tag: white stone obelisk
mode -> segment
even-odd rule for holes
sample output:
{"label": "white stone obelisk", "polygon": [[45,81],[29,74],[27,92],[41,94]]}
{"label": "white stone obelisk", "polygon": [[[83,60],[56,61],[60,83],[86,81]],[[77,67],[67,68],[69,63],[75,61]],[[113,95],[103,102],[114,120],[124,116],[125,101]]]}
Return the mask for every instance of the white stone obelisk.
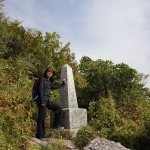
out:
{"label": "white stone obelisk", "polygon": [[72,68],[68,65],[67,64],[63,66],[61,72],[61,82],[65,77],[66,81],[66,85],[60,88],[60,104],[62,108],[78,108],[76,93],[74,82],[73,74],[72,72]]}
{"label": "white stone obelisk", "polygon": [[63,66],[61,70],[61,81],[65,78],[66,80],[66,84],[62,87],[60,89],[60,105],[63,109],[63,113],[62,117],[63,125],[65,128],[65,129],[69,129],[73,131],[77,130],[83,126],[85,126],[87,123],[87,110],[85,109],[78,108],[77,98],[76,93],[74,82],[73,74],[72,72],[72,68],[68,65],[67,64]]}

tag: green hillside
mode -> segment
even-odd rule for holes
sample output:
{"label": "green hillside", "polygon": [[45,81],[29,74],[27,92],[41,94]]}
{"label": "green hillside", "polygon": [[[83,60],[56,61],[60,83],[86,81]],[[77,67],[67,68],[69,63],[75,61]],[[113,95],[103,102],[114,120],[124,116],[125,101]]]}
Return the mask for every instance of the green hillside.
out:
{"label": "green hillside", "polygon": [[[79,131],[76,139],[73,140],[78,147],[83,147],[90,140],[97,135],[111,140],[120,142],[124,146],[133,150],[150,150],[150,90],[144,86],[144,82],[149,76],[138,72],[126,64],[123,63],[119,64],[115,64],[109,60],[104,61],[100,59],[94,60],[87,56],[83,56],[79,64],[76,62],[75,55],[76,54],[71,51],[69,42],[64,44],[60,40],[60,35],[56,33],[50,33],[46,32],[43,36],[42,32],[35,29],[31,29],[30,27],[26,28],[22,26],[20,21],[9,18],[3,11],[3,6],[0,6],[0,94],[0,144],[2,150],[17,150],[22,149],[25,141],[35,136],[37,113],[37,107],[35,103],[31,101],[31,93],[34,80],[41,76],[44,70],[49,66],[53,68],[56,72],[55,83],[60,82],[60,72],[63,65],[67,64],[71,66],[73,70],[76,89],[79,107],[86,108],[88,111],[88,125]],[[52,97],[53,101],[58,102],[59,98],[59,91],[52,91]]]}

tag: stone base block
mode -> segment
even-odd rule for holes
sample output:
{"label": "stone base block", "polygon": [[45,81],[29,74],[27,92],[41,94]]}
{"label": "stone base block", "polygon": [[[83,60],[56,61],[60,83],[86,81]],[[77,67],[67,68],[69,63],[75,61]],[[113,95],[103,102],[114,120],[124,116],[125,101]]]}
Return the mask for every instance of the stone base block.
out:
{"label": "stone base block", "polygon": [[76,108],[66,108],[64,109],[63,110],[62,117],[62,121],[63,125],[65,128],[66,129],[78,129],[86,125],[87,123],[87,111],[86,109]]}
{"label": "stone base block", "polygon": [[[84,126],[87,124],[87,111],[86,109],[76,108],[65,108],[67,109],[62,109],[63,113],[62,111],[62,124],[65,128],[66,129],[70,129],[70,131],[75,131]],[[55,113],[52,111],[50,111],[50,127],[52,127],[54,120]]]}

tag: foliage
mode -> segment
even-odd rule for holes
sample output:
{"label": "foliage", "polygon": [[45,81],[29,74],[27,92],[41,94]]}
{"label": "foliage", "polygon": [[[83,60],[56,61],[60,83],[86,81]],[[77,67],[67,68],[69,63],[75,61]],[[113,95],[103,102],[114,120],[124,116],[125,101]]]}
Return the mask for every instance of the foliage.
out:
{"label": "foliage", "polygon": [[26,75],[22,73],[23,70],[16,71],[18,66],[18,64],[16,64],[16,68],[12,69],[10,68],[13,68],[13,63],[9,63],[9,61],[5,60],[5,62],[3,59],[1,64],[0,62],[0,69],[1,69],[0,73],[3,78],[1,80],[1,84],[0,93],[1,91],[0,100],[0,110],[1,120],[0,118],[1,136],[3,137],[5,145],[4,149],[7,149],[6,146],[12,147],[12,149],[16,149],[16,150],[23,146],[23,142],[28,139],[30,138],[31,133],[31,129],[34,124],[34,120],[30,118],[34,113],[36,109],[29,102],[30,95],[30,91],[27,89],[30,89],[31,83],[31,82]]}
{"label": "foliage", "polygon": [[49,130],[47,134],[47,137],[55,138],[62,139],[62,138],[68,140],[70,140],[72,137],[72,133],[70,131],[66,130],[57,130],[51,129],[53,130]]}
{"label": "foliage", "polygon": [[[10,18],[6,17],[0,5],[0,67],[0,94],[1,92],[0,99],[0,135],[1,139],[0,142],[4,149],[21,149],[24,142],[32,136],[35,136],[36,123],[37,117],[37,107],[35,103],[31,103],[31,92],[34,79],[41,76],[45,68],[49,66],[54,68],[56,74],[55,83],[58,84],[60,77],[60,70],[62,66],[66,63],[75,69],[77,65],[75,61],[75,54],[71,52],[69,47],[71,43],[67,43],[64,47],[59,40],[60,36],[56,33],[46,33],[44,37],[41,32],[37,30],[28,28],[24,28],[19,21],[15,20],[11,20]],[[54,101],[58,102],[59,96],[58,90],[52,93],[52,97]]]}
{"label": "foliage", "polygon": [[88,118],[90,126],[91,126],[104,137],[121,143],[126,147],[133,149],[138,149],[140,150],[145,149],[149,149],[149,142],[150,144],[149,135],[149,130],[148,125],[150,118],[149,114],[150,112],[149,89],[145,87],[145,81],[148,77],[148,75],[140,74],[136,70],[131,68],[127,65],[123,63],[114,65],[112,61],[107,61],[109,60],[104,61],[100,59],[94,61],[85,55],[80,61],[79,70],[84,82],[86,86],[82,86],[81,91],[82,92],[79,98],[79,103],[80,107],[88,108]]}
{"label": "foliage", "polygon": [[131,68],[127,65],[123,63],[119,64],[116,65],[111,62],[113,61],[107,61],[109,60],[104,61],[100,59],[99,59],[95,61],[91,60],[89,57],[83,56],[80,62],[79,69],[79,70],[82,76],[86,82],[86,86],[82,89],[82,93],[84,93],[79,100],[79,104],[83,107],[88,108],[88,104],[92,101],[97,101],[101,98],[103,97],[108,98],[111,93],[112,97],[116,100],[116,104],[124,99],[129,99],[131,100],[136,99],[147,98],[149,92],[147,88],[144,87],[144,83],[141,83],[142,80],[147,78],[149,76],[147,75],[139,74],[136,70]]}
{"label": "foliage", "polygon": [[98,130],[102,130],[103,128],[107,128],[108,130],[108,131],[112,129],[117,125],[117,126],[121,126],[122,124],[122,122],[118,112],[116,109],[114,100],[111,97],[107,99],[105,98],[101,98],[99,101],[95,102],[91,102],[89,106],[88,116],[89,118],[89,124],[93,126],[94,128],[94,129]]}
{"label": "foliage", "polygon": [[76,137],[74,139],[74,143],[77,148],[82,148],[86,146],[96,135],[96,133],[93,128],[92,128],[88,125],[85,126],[80,129],[79,130],[77,133]]}
{"label": "foliage", "polygon": [[64,141],[63,140],[59,140],[56,142],[52,142],[51,145],[51,149],[49,150],[55,150],[53,149],[58,150],[67,150],[67,148],[63,145]]}
{"label": "foliage", "polygon": [[[101,136],[117,142],[119,142],[126,147],[131,149],[134,150],[141,150],[143,149],[148,150],[150,141],[148,137],[149,137],[150,129],[148,126],[150,118],[149,110],[150,106],[150,102],[145,100],[146,101],[136,103],[136,101],[134,101],[135,106],[127,106],[126,111],[123,107],[117,110],[116,105],[114,99],[111,97],[108,98],[101,98],[99,101],[95,102],[91,102],[89,106],[88,116],[89,118],[89,124],[97,131],[98,131]],[[130,111],[130,107],[134,110],[131,113]]]}
{"label": "foliage", "polygon": [[49,141],[48,143],[40,145],[30,147],[29,150],[67,150],[66,146],[64,146],[64,141],[61,139],[57,140],[59,141],[53,142]]}
{"label": "foliage", "polygon": [[143,145],[142,143],[142,147],[140,146],[143,141],[145,141],[146,137],[145,134],[145,130],[144,126],[141,125],[136,123],[135,122],[131,120],[123,119],[123,123],[122,126],[118,126],[114,127],[113,131],[109,138],[110,139],[114,141],[115,141],[119,142],[118,141],[123,145],[128,148],[132,149],[133,150],[142,149],[140,150],[144,149],[146,150],[146,145]]}

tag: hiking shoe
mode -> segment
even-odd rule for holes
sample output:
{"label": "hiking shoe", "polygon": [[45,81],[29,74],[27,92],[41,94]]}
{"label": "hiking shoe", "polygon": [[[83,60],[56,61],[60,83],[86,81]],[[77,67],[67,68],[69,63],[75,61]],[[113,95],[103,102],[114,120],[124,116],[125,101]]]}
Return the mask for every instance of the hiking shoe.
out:
{"label": "hiking shoe", "polygon": [[43,141],[47,141],[49,139],[45,138],[42,138],[39,140]]}

